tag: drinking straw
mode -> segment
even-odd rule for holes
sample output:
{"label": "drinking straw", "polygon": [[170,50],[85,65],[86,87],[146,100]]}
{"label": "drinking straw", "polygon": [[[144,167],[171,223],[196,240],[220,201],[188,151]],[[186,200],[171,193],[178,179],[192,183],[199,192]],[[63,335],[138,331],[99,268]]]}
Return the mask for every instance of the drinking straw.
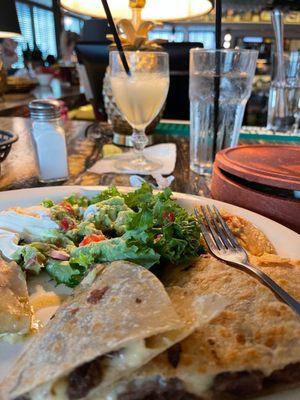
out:
{"label": "drinking straw", "polygon": [[[215,158],[217,147],[218,126],[219,114],[219,108],[220,86],[220,72],[221,54],[218,52],[216,52],[215,63],[216,61],[216,70],[214,80],[214,126],[213,149],[213,159]],[[222,16],[222,0],[215,0],[215,46],[216,50],[221,50],[221,40],[222,20],[221,22]]]}
{"label": "drinking straw", "polygon": [[120,39],[115,25],[112,16],[107,0],[101,0],[107,17],[108,22],[112,31],[117,48],[119,52],[122,63],[127,74],[129,77],[131,74],[130,69],[128,64],[126,58],[122,44]]}

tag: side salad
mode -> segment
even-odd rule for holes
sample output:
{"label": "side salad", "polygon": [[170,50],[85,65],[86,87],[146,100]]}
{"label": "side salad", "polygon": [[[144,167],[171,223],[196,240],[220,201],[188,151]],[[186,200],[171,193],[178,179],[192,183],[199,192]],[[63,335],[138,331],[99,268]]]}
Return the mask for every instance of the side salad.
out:
{"label": "side salad", "polygon": [[200,228],[197,220],[172,199],[172,191],[168,188],[157,194],[153,194],[152,188],[144,183],[141,188],[127,194],[120,193],[116,187],[112,187],[98,194],[90,199],[84,196],[72,196],[56,204],[51,200],[46,199],[41,204],[50,211],[51,220],[56,223],[57,229],[47,229],[29,240],[20,242],[18,250],[14,253],[12,258],[26,271],[37,274],[43,269],[59,284],[61,283],[73,288],[79,283],[90,266],[96,263],[109,262],[117,260],[126,260],[135,262],[147,268],[159,263],[180,264],[189,264],[204,251],[200,243]]}

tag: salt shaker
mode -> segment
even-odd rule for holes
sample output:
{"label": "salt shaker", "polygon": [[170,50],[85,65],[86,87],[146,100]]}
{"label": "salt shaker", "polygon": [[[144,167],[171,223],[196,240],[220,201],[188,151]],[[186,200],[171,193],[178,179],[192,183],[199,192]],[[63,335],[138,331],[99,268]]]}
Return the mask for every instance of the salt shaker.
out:
{"label": "salt shaker", "polygon": [[67,151],[66,146],[65,133],[62,124],[59,101],[47,99],[38,99],[30,102],[29,106],[32,125],[32,136],[35,144],[36,154],[39,170],[39,180],[44,183],[56,182],[68,179],[69,174],[68,169]]}

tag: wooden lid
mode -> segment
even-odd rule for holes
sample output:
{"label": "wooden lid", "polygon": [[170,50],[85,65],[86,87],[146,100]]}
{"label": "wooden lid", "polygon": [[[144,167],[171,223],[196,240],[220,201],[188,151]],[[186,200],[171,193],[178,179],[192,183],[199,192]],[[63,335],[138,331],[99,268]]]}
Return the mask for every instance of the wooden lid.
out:
{"label": "wooden lid", "polygon": [[216,160],[217,167],[233,175],[249,181],[280,188],[292,190],[300,190],[300,146],[282,145],[246,145],[226,149],[217,153]]}

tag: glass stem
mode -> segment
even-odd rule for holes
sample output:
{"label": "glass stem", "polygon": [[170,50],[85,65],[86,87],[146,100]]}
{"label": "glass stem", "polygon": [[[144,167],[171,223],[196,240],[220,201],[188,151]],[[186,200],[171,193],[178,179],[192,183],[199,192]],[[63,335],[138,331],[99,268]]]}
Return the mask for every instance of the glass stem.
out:
{"label": "glass stem", "polygon": [[145,133],[145,129],[143,130],[133,130],[133,133],[131,138],[134,150],[136,154],[136,162],[143,163],[146,161],[145,157],[143,153],[144,149],[148,142],[148,139]]}

